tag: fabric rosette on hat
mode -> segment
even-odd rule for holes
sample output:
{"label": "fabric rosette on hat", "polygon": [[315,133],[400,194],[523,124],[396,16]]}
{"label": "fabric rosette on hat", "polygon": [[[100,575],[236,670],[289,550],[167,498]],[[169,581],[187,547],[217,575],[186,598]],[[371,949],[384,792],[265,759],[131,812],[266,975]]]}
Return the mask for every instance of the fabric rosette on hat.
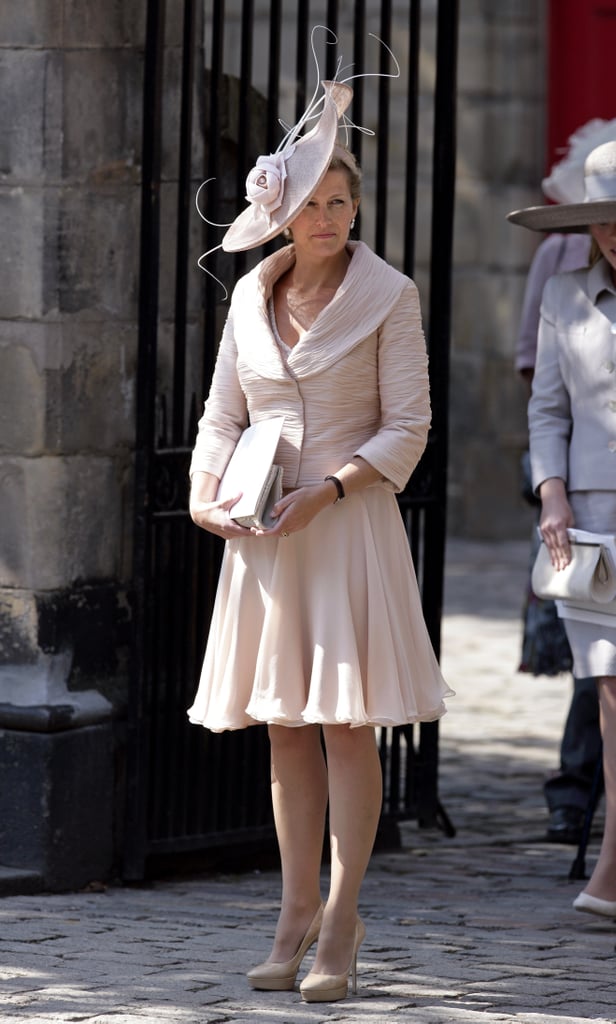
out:
{"label": "fabric rosette on hat", "polygon": [[281,206],[284,193],[284,183],[287,176],[285,163],[287,158],[291,155],[295,147],[291,144],[286,152],[277,153],[269,156],[260,156],[257,160],[255,167],[251,170],[246,180],[246,200],[259,206],[271,217],[271,213]]}

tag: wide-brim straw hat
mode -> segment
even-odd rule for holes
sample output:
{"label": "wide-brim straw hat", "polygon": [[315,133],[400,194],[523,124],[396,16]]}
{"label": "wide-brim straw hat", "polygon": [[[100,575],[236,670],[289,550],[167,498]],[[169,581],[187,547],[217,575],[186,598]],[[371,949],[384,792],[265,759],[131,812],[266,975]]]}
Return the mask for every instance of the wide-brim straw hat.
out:
{"label": "wide-brim straw hat", "polygon": [[584,165],[584,200],[580,202],[530,207],[509,213],[506,218],[513,223],[538,231],[583,232],[592,224],[616,222],[616,139],[594,148],[587,158]]}
{"label": "wide-brim straw hat", "polygon": [[275,238],[293,221],[306,205],[326,174],[334,151],[340,119],[351,102],[353,91],[351,87],[341,82],[323,81],[322,113],[317,123],[310,131],[298,138],[297,133],[305,125],[306,116],[289,132],[275,154],[259,157],[246,182],[249,207],[239,214],[223,236],[222,247],[226,252],[239,252],[257,247]]}

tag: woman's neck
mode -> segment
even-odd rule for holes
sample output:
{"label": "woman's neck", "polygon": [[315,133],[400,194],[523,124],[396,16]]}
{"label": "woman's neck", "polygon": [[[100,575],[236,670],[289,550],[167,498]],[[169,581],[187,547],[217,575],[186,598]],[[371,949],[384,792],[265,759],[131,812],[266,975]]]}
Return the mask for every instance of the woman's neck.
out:
{"label": "woman's neck", "polygon": [[335,291],[343,281],[351,259],[351,255],[346,248],[330,260],[324,261],[313,260],[296,251],[296,260],[289,273],[289,283],[291,287],[299,292],[306,293],[316,292],[322,289],[331,289]]}

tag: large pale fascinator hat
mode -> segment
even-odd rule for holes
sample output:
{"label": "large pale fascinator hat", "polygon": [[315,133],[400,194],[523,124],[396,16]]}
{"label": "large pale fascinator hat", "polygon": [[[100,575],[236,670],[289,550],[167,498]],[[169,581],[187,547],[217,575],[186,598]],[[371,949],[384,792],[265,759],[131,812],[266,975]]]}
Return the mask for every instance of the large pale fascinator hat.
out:
{"label": "large pale fascinator hat", "polygon": [[340,60],[332,80],[321,81],[314,41],[315,31],[325,31],[327,43],[337,43],[336,35],[322,25],[312,29],[311,42],[317,73],[317,85],[308,106],[296,124],[290,128],[283,124],[285,134],[274,154],[260,156],[246,178],[246,198],[248,205],[231,224],[221,225],[209,220],[200,208],[199,197],[208,180],[200,186],[196,198],[197,211],[209,225],[227,229],[220,245],[201,256],[198,262],[201,268],[210,274],[204,264],[205,259],[218,248],[233,253],[258,247],[280,235],[305,207],[325,176],[333,156],[339,157],[355,172],[358,167],[349,151],[336,143],[340,126],[348,132],[351,127],[365,134],[375,134],[370,130],[354,124],[345,114],[354,94],[349,82],[358,77],[399,77],[400,69],[394,54],[382,40],[374,37],[388,52],[394,61],[395,73],[363,74],[340,78],[344,70]]}
{"label": "large pale fascinator hat", "polygon": [[[569,198],[555,205],[530,207],[509,213],[507,219],[516,224],[538,231],[585,232],[589,225],[616,221],[616,122],[610,122],[610,141],[606,141],[592,149],[584,161],[582,194],[575,197],[573,201]],[[570,195],[574,185],[575,175],[559,176],[554,172],[544,183],[544,191],[551,197]]]}
{"label": "large pale fascinator hat", "polygon": [[249,172],[246,182],[246,198],[250,204],[229,227],[222,240],[222,248],[229,253],[247,250],[263,244],[280,234],[304,208],[326,174],[334,151],[340,119],[351,102],[353,91],[349,85],[333,81],[323,81],[322,113],[317,123],[308,133],[296,139],[297,125],[274,154],[259,157],[254,168]]}

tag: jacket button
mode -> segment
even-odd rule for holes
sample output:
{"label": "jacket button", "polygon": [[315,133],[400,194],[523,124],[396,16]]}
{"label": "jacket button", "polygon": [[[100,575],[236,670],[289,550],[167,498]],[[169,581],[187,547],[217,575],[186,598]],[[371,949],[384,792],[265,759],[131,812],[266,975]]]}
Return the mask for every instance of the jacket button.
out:
{"label": "jacket button", "polygon": [[603,364],[603,368],[609,373],[613,372],[615,367],[614,362],[610,360],[606,360]]}
{"label": "jacket button", "polygon": [[608,444],[608,448],[611,453],[616,453],[616,440],[611,440]]}
{"label": "jacket button", "polygon": [[611,400],[609,403],[609,409],[612,411],[616,411],[616,400]]}

